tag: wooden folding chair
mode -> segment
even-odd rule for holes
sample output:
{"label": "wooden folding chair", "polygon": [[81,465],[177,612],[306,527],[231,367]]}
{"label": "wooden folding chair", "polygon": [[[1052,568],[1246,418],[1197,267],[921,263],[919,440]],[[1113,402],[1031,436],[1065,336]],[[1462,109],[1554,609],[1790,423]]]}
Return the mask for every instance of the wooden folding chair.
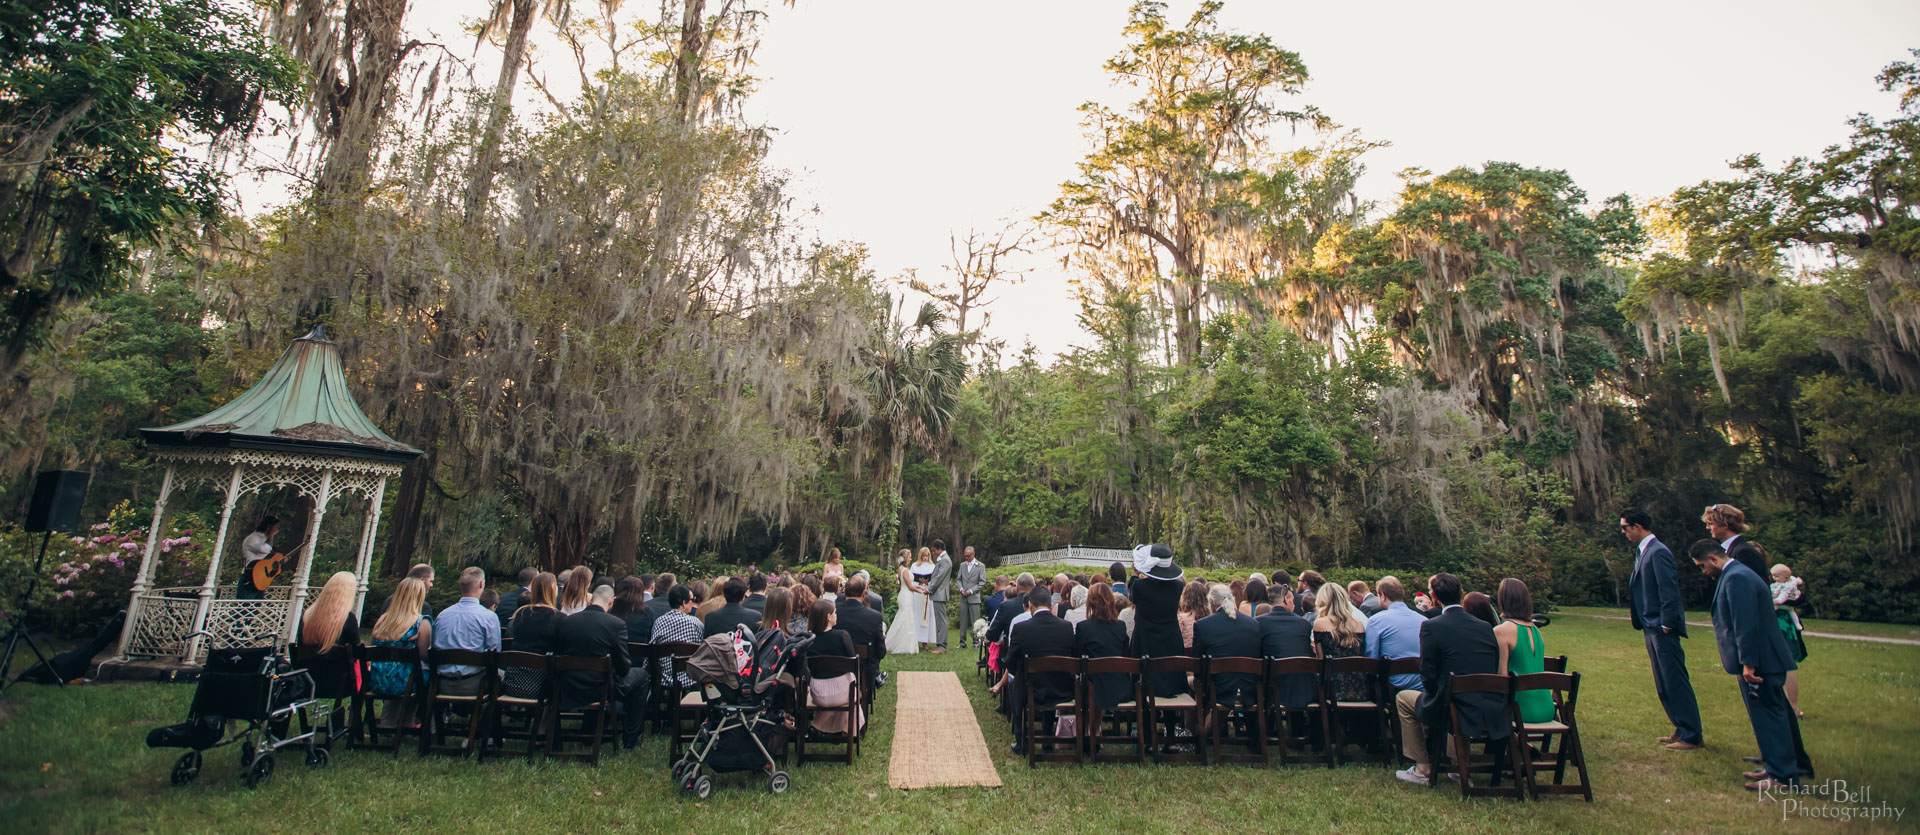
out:
{"label": "wooden folding chair", "polygon": [[[330,749],[334,741],[350,734],[355,728],[351,713],[343,703],[351,704],[358,691],[350,684],[320,680],[315,676],[313,698],[318,701],[332,701],[332,706],[311,729],[303,727],[303,733],[309,730],[316,731],[319,746]],[[290,661],[294,667],[311,670],[316,660],[322,655],[317,647],[304,643],[290,644]],[[334,648],[333,652],[352,656],[357,675],[359,646]],[[305,726],[307,714],[301,713],[301,722]]]}
{"label": "wooden folding chair", "polygon": [[[479,741],[480,720],[498,682],[495,653],[460,649],[434,649],[429,652],[428,665],[435,673],[430,679],[426,702],[425,726],[421,741],[421,753],[464,757],[476,749]],[[471,678],[477,679],[477,691],[472,695],[455,695],[442,691],[447,678],[438,672],[445,665],[478,666],[482,671]],[[450,721],[455,710],[465,712],[467,721],[463,725]],[[463,733],[465,737],[452,746],[445,741],[450,732]]]}
{"label": "wooden folding chair", "polygon": [[[1021,741],[1030,769],[1039,761],[1084,763],[1084,753],[1080,743],[1079,725],[1080,659],[1060,656],[1041,656],[1026,659],[1020,672],[1025,710],[1017,736]],[[1032,677],[1044,674],[1072,676],[1071,696],[1065,701],[1036,703]],[[1063,716],[1075,716],[1075,733],[1071,736],[1058,735],[1057,720]],[[1041,753],[1039,744],[1071,747],[1069,752]]]}
{"label": "wooden folding chair", "polygon": [[[1328,689],[1325,703],[1329,713],[1328,722],[1331,732],[1328,749],[1337,762],[1376,762],[1390,765],[1395,762],[1393,750],[1385,747],[1392,737],[1387,721],[1389,700],[1384,693],[1382,673],[1386,665],[1379,659],[1367,657],[1326,658],[1322,681]],[[1348,746],[1361,744],[1348,738],[1344,717],[1350,715],[1364,715],[1368,723],[1376,727],[1376,738],[1382,747],[1379,753],[1363,753],[1348,760]],[[1364,700],[1336,700],[1331,692],[1332,675],[1353,673],[1365,674],[1372,698]]]}
{"label": "wooden folding chair", "polygon": [[[1270,761],[1267,746],[1267,699],[1263,678],[1266,665],[1264,659],[1244,657],[1204,658],[1204,666],[1207,672],[1204,678],[1202,705],[1210,731],[1210,747],[1213,763],[1251,763],[1266,764]],[[1214,678],[1222,674],[1245,674],[1253,676],[1256,681],[1252,703],[1224,701]],[[1246,739],[1247,752],[1227,753],[1223,743],[1231,738],[1226,726],[1235,719],[1246,723],[1252,733]]]}
{"label": "wooden folding chair", "polygon": [[[1147,756],[1146,727],[1150,720],[1144,710],[1140,689],[1140,661],[1130,657],[1104,657],[1100,658],[1083,658],[1082,697],[1084,729],[1081,734],[1089,749],[1089,759],[1093,762],[1133,762],[1144,764]],[[1132,679],[1132,698],[1110,708],[1096,706],[1093,697],[1093,683],[1096,675],[1125,674]],[[1103,754],[1101,750],[1103,745],[1129,745],[1134,751],[1127,755]]]}
{"label": "wooden folding chair", "polygon": [[662,676],[672,668],[670,644],[629,643],[629,651],[633,664],[646,670],[649,692],[645,713],[645,729],[654,734],[665,733],[668,729],[680,695],[675,687],[662,681]]}
{"label": "wooden folding chair", "polygon": [[[1310,656],[1268,659],[1265,665],[1264,680],[1272,713],[1268,726],[1268,744],[1280,748],[1278,763],[1283,766],[1289,763],[1322,764],[1331,769],[1334,765],[1332,738],[1329,728],[1329,716],[1322,689],[1321,674],[1323,667],[1321,659]],[[1322,746],[1318,754],[1312,752],[1312,733],[1295,738],[1291,730],[1291,713],[1303,713],[1309,730],[1317,723]],[[1296,676],[1309,678],[1312,683],[1309,700],[1302,704],[1286,704],[1281,696],[1289,691]]]}
{"label": "wooden folding chair", "polygon": [[[1144,658],[1141,662],[1141,677],[1144,706],[1148,719],[1145,735],[1151,757],[1157,763],[1205,763],[1204,737],[1201,733],[1203,712],[1199,701],[1193,693],[1171,694],[1157,694],[1151,679],[1157,674],[1180,674],[1191,677],[1194,682],[1204,671],[1198,659],[1186,655],[1160,658]],[[1192,733],[1191,737],[1160,738],[1159,726],[1170,719],[1176,719]],[[1171,739],[1190,739],[1195,748],[1194,752],[1162,751],[1163,747],[1175,744]]]}
{"label": "wooden folding chair", "polygon": [[[804,666],[804,680],[796,682],[796,697],[802,708],[796,713],[795,753],[798,763],[843,761],[850,766],[854,763],[864,732],[863,668],[856,657],[822,655],[806,658]],[[849,673],[853,674],[848,703],[840,706],[823,706],[812,703],[808,685],[815,679],[829,679]],[[812,727],[815,715],[845,713],[847,718],[846,731],[836,734],[821,732]],[[839,753],[807,754],[805,746],[809,741],[819,745],[842,745],[845,749]]]}
{"label": "wooden folding chair", "polygon": [[[381,646],[360,647],[358,653],[362,667],[360,688],[353,696],[351,721],[355,727],[349,749],[365,748],[389,749],[396,757],[408,731],[420,733],[422,729],[411,728],[421,702],[423,669],[420,653],[414,645],[397,647]],[[404,690],[398,694],[382,694],[373,691],[372,665],[378,663],[403,663],[409,672]],[[393,728],[381,728],[378,713],[395,713]],[[381,733],[391,733],[392,741],[384,742],[380,740]]]}
{"label": "wooden folding chair", "polygon": [[[1518,729],[1525,761],[1522,773],[1529,795],[1536,798],[1542,794],[1581,794],[1589,804],[1593,801],[1593,793],[1575,717],[1580,679],[1580,674],[1544,672],[1515,676],[1513,691],[1548,690],[1552,692],[1556,710],[1555,720],[1541,723],[1522,723]],[[1539,772],[1547,766],[1552,768],[1552,783],[1539,783]],[[1578,782],[1570,785],[1564,781],[1569,764],[1578,772]],[[1535,759],[1533,748],[1538,748],[1541,758]],[[1558,750],[1552,744],[1558,738]]]}
{"label": "wooden folding chair", "polygon": [[872,713],[872,706],[876,688],[871,684],[877,680],[878,668],[878,662],[870,660],[870,648],[863,644],[855,644],[855,656],[860,663],[862,684],[863,706],[870,717]]}
{"label": "wooden folding chair", "polygon": [[681,683],[688,666],[688,660],[699,645],[690,643],[665,644],[668,654],[665,660],[671,671],[670,751],[670,762],[677,762],[684,747],[693,741],[706,717],[704,689],[697,685],[689,687]]}
{"label": "wooden folding chair", "polygon": [[[504,749],[489,750],[493,741],[518,740],[524,742],[526,758],[530,761],[542,749],[547,733],[545,724],[556,689],[556,676],[551,670],[551,655],[527,652],[502,651],[496,655],[496,665],[502,674],[500,688],[488,702],[486,716],[481,726],[489,741],[481,746],[476,759],[483,759],[490,753],[505,755]],[[541,684],[535,697],[509,696],[504,690],[506,678],[515,670],[538,671],[541,676]],[[518,721],[518,726],[511,725],[510,721]]]}
{"label": "wooden folding chair", "polygon": [[1549,657],[1543,658],[1543,672],[1554,673],[1567,673],[1567,668],[1568,656],[1564,655]]}
{"label": "wooden folding chair", "polygon": [[[1519,733],[1510,732],[1504,741],[1485,740],[1489,754],[1474,756],[1469,745],[1476,740],[1467,738],[1461,730],[1459,696],[1488,693],[1506,696],[1505,712],[1508,723],[1514,728],[1519,728],[1518,715],[1511,698],[1513,679],[1510,675],[1488,674],[1448,674],[1447,681],[1449,720],[1448,735],[1458,784],[1463,798],[1477,796],[1510,797],[1525,800],[1526,788],[1518,773],[1525,768]],[[1515,778],[1510,785],[1502,786],[1499,778],[1510,768]],[[1488,775],[1488,785],[1478,786],[1472,781],[1475,774]],[[1500,757],[1500,745],[1505,747],[1505,757]]]}
{"label": "wooden folding chair", "polygon": [[[555,759],[584,759],[598,766],[603,740],[619,738],[621,718],[610,657],[553,655],[550,661],[547,687],[554,694],[549,700],[546,749],[549,757]],[[599,673],[603,686],[593,694],[569,693],[564,675],[571,672]],[[590,743],[590,751],[584,754],[565,752],[566,743]],[[568,721],[579,722],[577,729],[567,729]],[[591,698],[584,703],[570,703],[570,699]]]}
{"label": "wooden folding chair", "polygon": [[1401,739],[1401,727],[1397,710],[1397,699],[1399,691],[1392,681],[1394,676],[1411,675],[1418,677],[1420,673],[1420,657],[1413,657],[1384,659],[1382,663],[1381,684],[1384,718],[1389,733],[1385,739],[1388,746],[1388,764],[1390,768],[1398,768],[1400,754],[1404,749]]}

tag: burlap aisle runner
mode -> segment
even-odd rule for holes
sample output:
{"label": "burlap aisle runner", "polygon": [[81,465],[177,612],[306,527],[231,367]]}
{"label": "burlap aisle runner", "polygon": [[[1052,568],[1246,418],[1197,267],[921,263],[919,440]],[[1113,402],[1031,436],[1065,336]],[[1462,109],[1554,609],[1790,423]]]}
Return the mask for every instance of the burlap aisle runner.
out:
{"label": "burlap aisle runner", "polygon": [[971,705],[955,672],[902,671],[896,674],[896,714],[888,779],[891,789],[915,789],[944,786],[1001,786]]}

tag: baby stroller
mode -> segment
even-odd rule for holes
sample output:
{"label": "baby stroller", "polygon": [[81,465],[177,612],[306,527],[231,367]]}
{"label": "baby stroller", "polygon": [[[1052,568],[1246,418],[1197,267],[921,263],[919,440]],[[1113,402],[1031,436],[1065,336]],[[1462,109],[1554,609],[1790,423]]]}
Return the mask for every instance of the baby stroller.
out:
{"label": "baby stroller", "polygon": [[[175,786],[194,781],[202,765],[202,751],[239,743],[243,783],[250,789],[271,778],[274,768],[273,752],[289,746],[304,745],[307,765],[317,767],[327,765],[329,752],[318,744],[311,715],[313,682],[305,669],[295,669],[276,654],[273,632],[254,637],[267,646],[211,649],[194,694],[187,722],[151,730],[146,741],[150,748],[190,748],[175,761],[170,777]],[[244,722],[246,727],[228,736],[229,723]],[[299,720],[300,734],[287,736],[294,719]],[[205,631],[189,634],[186,639],[211,635]]]}
{"label": "baby stroller", "polygon": [[732,633],[708,637],[687,661],[688,675],[702,687],[708,713],[686,753],[672,767],[673,778],[683,791],[703,800],[712,795],[714,778],[702,770],[718,773],[759,771],[767,775],[769,792],[782,794],[790,785],[789,773],[778,769],[774,751],[784,751],[787,736],[785,703],[795,681],[789,670],[811,641],[809,637],[787,642],[779,630],[767,630],[757,639],[742,625]]}

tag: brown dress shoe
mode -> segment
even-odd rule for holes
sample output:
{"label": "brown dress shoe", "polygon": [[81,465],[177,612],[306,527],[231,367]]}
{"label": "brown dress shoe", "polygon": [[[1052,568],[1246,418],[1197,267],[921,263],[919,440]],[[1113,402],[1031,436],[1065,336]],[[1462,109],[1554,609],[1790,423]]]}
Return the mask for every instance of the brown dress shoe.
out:
{"label": "brown dress shoe", "polygon": [[1683,751],[1694,750],[1704,748],[1704,745],[1691,743],[1679,740],[1673,742],[1664,746],[1668,750]]}
{"label": "brown dress shoe", "polygon": [[1745,788],[1751,791],[1782,790],[1788,788],[1788,785],[1771,779],[1762,779],[1757,781],[1746,783]]}
{"label": "brown dress shoe", "polygon": [[1764,778],[1768,775],[1763,768],[1762,770],[1747,771],[1742,774],[1743,779],[1750,781],[1754,781]]}

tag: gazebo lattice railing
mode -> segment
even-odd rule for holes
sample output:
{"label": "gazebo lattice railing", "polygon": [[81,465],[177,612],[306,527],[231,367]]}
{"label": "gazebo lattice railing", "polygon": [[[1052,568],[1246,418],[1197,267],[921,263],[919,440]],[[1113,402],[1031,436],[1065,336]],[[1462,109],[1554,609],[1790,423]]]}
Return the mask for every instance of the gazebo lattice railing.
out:
{"label": "gazebo lattice railing", "polygon": [[[354,611],[362,612],[385,487],[419,451],[386,437],[360,410],[347,391],[337,349],[319,329],[296,342],[255,386],[228,404],[194,421],[143,431],[165,470],[120,644],[122,657],[171,659],[190,664],[203,660],[210,640],[185,637],[205,630],[217,646],[252,644],[256,635],[272,632],[281,646],[293,640],[310,592],[311,572],[323,521],[334,500],[353,493],[366,507],[354,562],[357,587]],[[239,598],[236,585],[220,583],[221,566],[234,538],[233,517],[240,498],[272,487],[291,488],[311,502],[290,585],[269,587],[261,599]],[[178,492],[196,488],[219,489],[223,495],[222,511],[204,581],[199,586],[155,588],[153,582],[167,507]]]}

